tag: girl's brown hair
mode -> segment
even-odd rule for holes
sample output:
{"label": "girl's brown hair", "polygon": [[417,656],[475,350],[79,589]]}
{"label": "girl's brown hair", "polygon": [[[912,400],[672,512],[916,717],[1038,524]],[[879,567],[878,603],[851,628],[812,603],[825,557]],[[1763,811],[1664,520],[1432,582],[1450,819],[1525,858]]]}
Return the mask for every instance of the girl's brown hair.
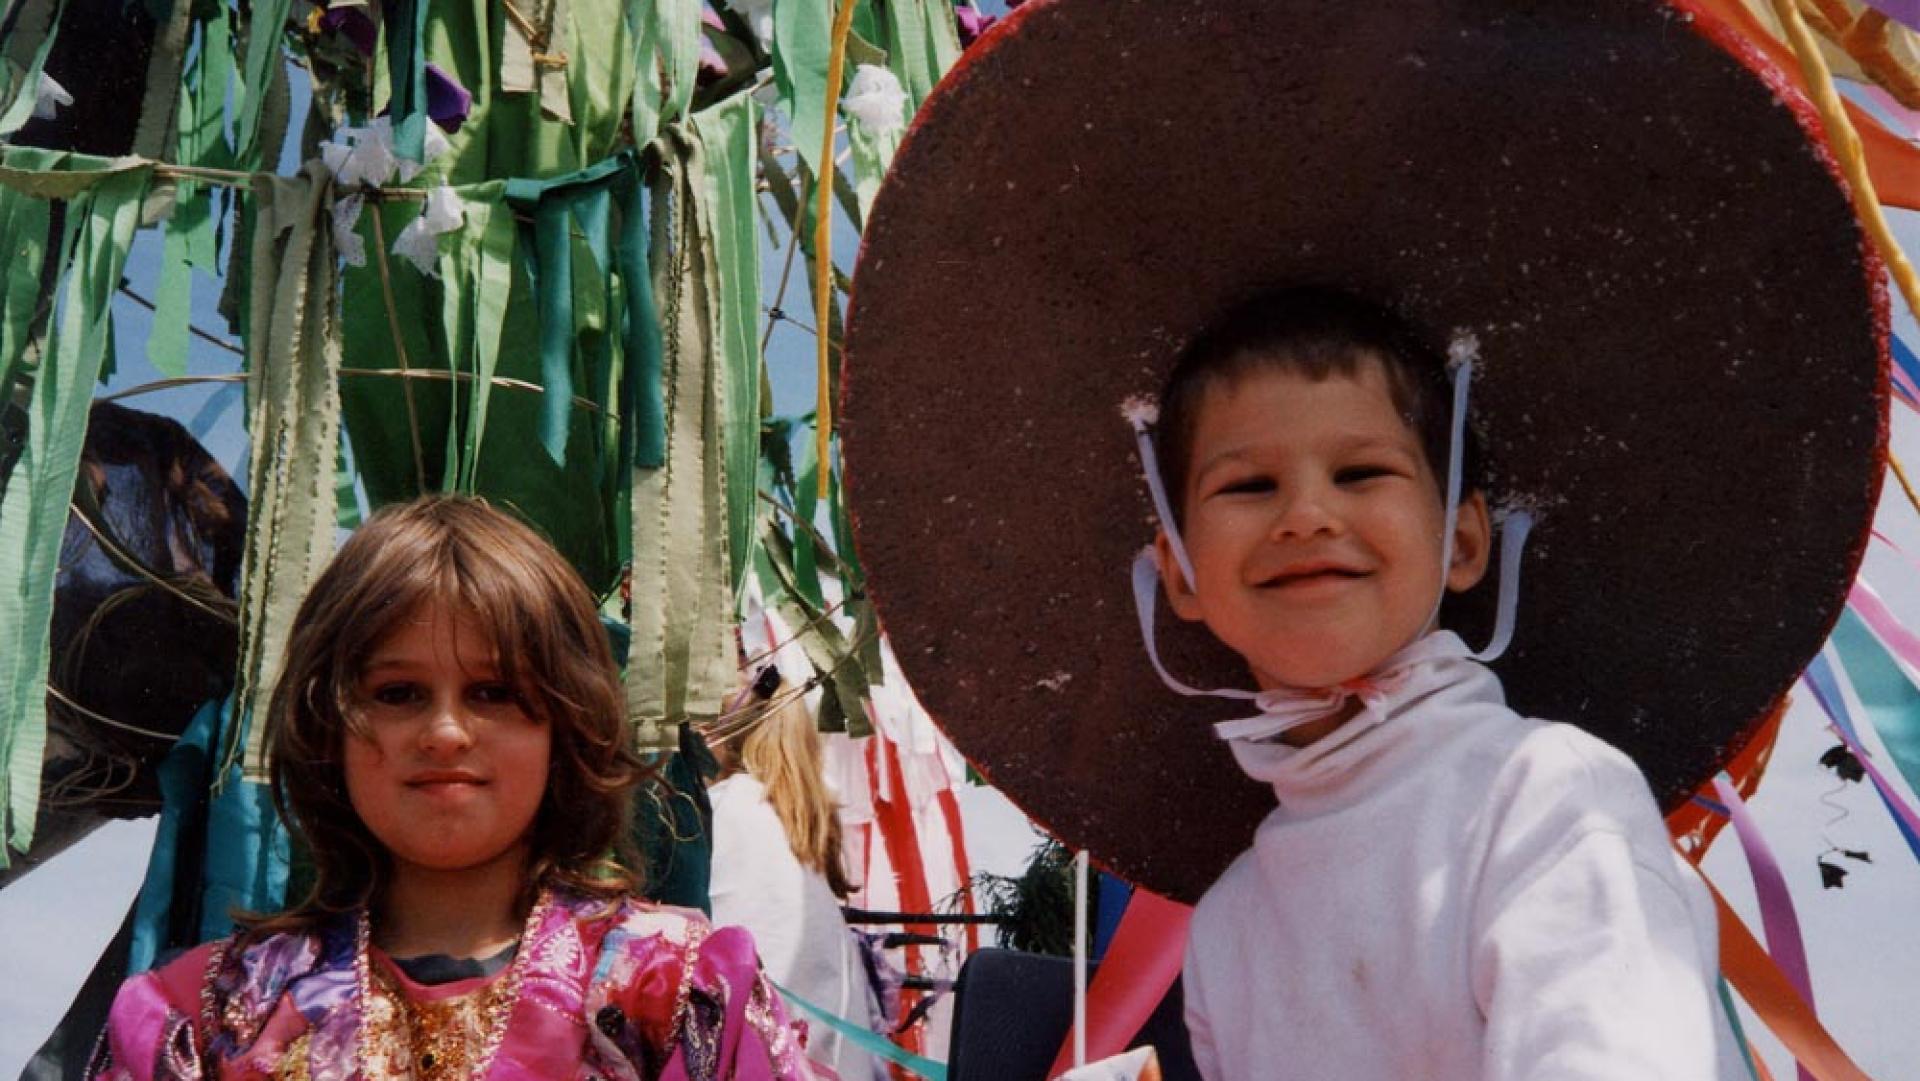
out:
{"label": "girl's brown hair", "polygon": [[305,897],[277,918],[250,921],[253,934],[307,928],[324,917],[376,902],[390,875],[388,855],[348,803],[342,762],[344,741],[362,730],[357,701],[362,670],[378,645],[422,604],[442,603],[471,619],[493,643],[501,679],[520,690],[525,710],[552,726],[552,749],[546,793],[530,831],[531,862],[523,902],[528,904],[542,882],[606,898],[641,887],[628,831],[634,790],[647,771],[628,738],[621,682],[591,593],[564,559],[531,528],[478,498],[431,496],[382,509],[348,539],[307,594],[295,619],[267,716],[272,794],[280,814],[311,854],[314,879]]}

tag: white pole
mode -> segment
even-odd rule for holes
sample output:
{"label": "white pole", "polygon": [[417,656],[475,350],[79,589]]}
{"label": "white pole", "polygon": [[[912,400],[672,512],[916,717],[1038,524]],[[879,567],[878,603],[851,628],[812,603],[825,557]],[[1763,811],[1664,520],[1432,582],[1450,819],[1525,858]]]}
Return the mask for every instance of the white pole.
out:
{"label": "white pole", "polygon": [[1084,1066],[1086,1062],[1086,1021],[1089,859],[1086,851],[1082,849],[1075,858],[1074,923],[1074,1006],[1073,1051],[1075,1068]]}

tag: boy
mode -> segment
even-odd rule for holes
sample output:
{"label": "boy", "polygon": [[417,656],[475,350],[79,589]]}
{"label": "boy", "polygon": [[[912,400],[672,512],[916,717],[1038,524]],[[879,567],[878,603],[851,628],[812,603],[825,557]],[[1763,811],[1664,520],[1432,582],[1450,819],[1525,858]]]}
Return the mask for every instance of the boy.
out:
{"label": "boy", "polygon": [[[1506,708],[1499,681],[1433,620],[1442,593],[1476,585],[1489,562],[1489,517],[1483,493],[1467,492],[1450,527],[1444,522],[1449,413],[1443,359],[1389,314],[1334,290],[1298,289],[1256,297],[1200,336],[1176,364],[1163,400],[1158,446],[1179,528],[1159,532],[1155,554],[1171,606],[1237,652],[1268,700],[1334,690],[1331,707],[1278,735],[1229,741],[1244,771],[1273,788],[1280,804],[1196,909],[1185,970],[1186,1011],[1197,1063],[1209,1079],[1733,1078],[1741,1075],[1715,1001],[1714,909],[1704,887],[1673,851],[1646,783],[1627,757],[1576,728],[1524,718]],[[1195,577],[1188,582],[1175,551],[1182,540]]]}
{"label": "boy", "polygon": [[[1680,806],[1745,745],[1828,635],[1858,564],[1884,469],[1886,303],[1881,276],[1803,98],[1723,26],[1667,0],[1356,4],[1322,0],[1033,0],[975,45],[921,109],[869,214],[848,317],[841,422],[848,495],[870,593],[915,693],[973,764],[1047,829],[1148,891],[1197,902],[1187,987],[1200,1063],[1214,1079],[1721,1078],[1737,1076],[1712,995],[1715,936],[1699,886],[1674,862],[1654,805]],[[1486,467],[1458,473],[1538,517],[1498,678],[1432,622],[1441,595],[1522,563],[1513,543],[1490,543],[1486,495],[1450,500],[1455,416],[1435,338],[1477,355],[1468,384]],[[1161,393],[1159,441],[1175,496],[1152,511],[1118,403]],[[1167,669],[1243,702],[1226,709],[1141,662],[1141,628]],[[1255,293],[1316,281],[1368,299],[1269,295],[1223,319]],[[1112,1001],[1157,998],[1146,964]],[[1156,626],[1148,606],[1164,585],[1178,617]],[[1127,1026],[1090,1005],[1090,1035]]]}

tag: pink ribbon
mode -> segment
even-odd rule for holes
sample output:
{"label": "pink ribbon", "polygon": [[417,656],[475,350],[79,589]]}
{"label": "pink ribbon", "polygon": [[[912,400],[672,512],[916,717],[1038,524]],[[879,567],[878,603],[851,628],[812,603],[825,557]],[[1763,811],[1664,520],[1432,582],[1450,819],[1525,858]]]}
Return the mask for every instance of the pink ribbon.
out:
{"label": "pink ribbon", "polygon": [[[1811,1009],[1814,1002],[1808,966],[1796,913],[1782,872],[1739,793],[1723,771],[1715,777],[1713,783],[1717,797],[1726,807],[1740,841],[1753,878],[1761,909],[1763,927],[1769,951],[1795,990]],[[1800,1081],[1813,1081],[1812,1074],[1803,1066],[1799,1066]]]}

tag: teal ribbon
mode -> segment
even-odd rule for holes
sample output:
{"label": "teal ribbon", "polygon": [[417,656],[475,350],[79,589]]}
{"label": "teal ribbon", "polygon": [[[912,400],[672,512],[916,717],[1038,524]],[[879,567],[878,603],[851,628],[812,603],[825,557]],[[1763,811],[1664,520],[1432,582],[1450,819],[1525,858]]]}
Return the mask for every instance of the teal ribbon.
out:
{"label": "teal ribbon", "polygon": [[209,799],[208,790],[222,733],[233,725],[231,697],[204,705],[157,768],[163,807],[146,875],[136,904],[128,972],[144,972],[171,950],[221,937],[234,930],[234,911],[273,912],[285,907],[291,855],[289,833],[279,820],[266,785],[245,781],[238,762],[229,767],[226,784]]}
{"label": "teal ribbon", "polygon": [[1920,791],[1920,692],[1879,639],[1851,607],[1844,610],[1831,638],[1866,713],[1896,767],[1915,791]]}
{"label": "teal ribbon", "polygon": [[1759,1081],[1758,1073],[1754,1065],[1751,1050],[1726,980],[1723,976],[1717,981],[1719,998],[1733,1034],[1749,1079],[1753,1081]]}
{"label": "teal ribbon", "polygon": [[810,1002],[769,979],[777,991],[790,1003],[846,1037],[857,1046],[875,1056],[903,1067],[932,1081],[947,1081],[947,1068],[945,1064],[907,1051],[866,1027],[842,1018]]}
{"label": "teal ribbon", "polygon": [[424,40],[428,0],[399,0],[391,7],[387,22],[391,121],[396,155],[420,163],[424,157],[425,128],[428,121],[428,105]]}
{"label": "teal ribbon", "polygon": [[[539,343],[544,392],[540,428],[540,441],[555,465],[563,465],[574,391],[573,350],[576,337],[573,308],[573,230],[576,224],[593,259],[603,271],[608,267],[614,248],[609,209],[611,195],[620,194],[625,219],[634,217],[637,161],[631,151],[623,151],[575,173],[547,180],[515,179],[505,183],[506,201],[533,219],[519,250],[532,254],[527,266],[540,320]],[[636,279],[644,281],[645,254],[643,241],[638,264],[633,260],[633,221],[623,219],[618,267],[628,299],[625,340],[630,359],[642,329],[634,323],[644,312],[634,296]],[[597,388],[605,385],[605,371],[589,373],[589,384]],[[603,366],[611,361],[603,353],[591,359]]]}
{"label": "teal ribbon", "polygon": [[184,837],[198,845],[215,733],[219,723],[220,703],[210,701],[197,712],[180,738],[156,768],[163,807],[146,873],[136,904],[127,973],[146,972],[179,936],[174,933],[176,898],[176,869]]}

